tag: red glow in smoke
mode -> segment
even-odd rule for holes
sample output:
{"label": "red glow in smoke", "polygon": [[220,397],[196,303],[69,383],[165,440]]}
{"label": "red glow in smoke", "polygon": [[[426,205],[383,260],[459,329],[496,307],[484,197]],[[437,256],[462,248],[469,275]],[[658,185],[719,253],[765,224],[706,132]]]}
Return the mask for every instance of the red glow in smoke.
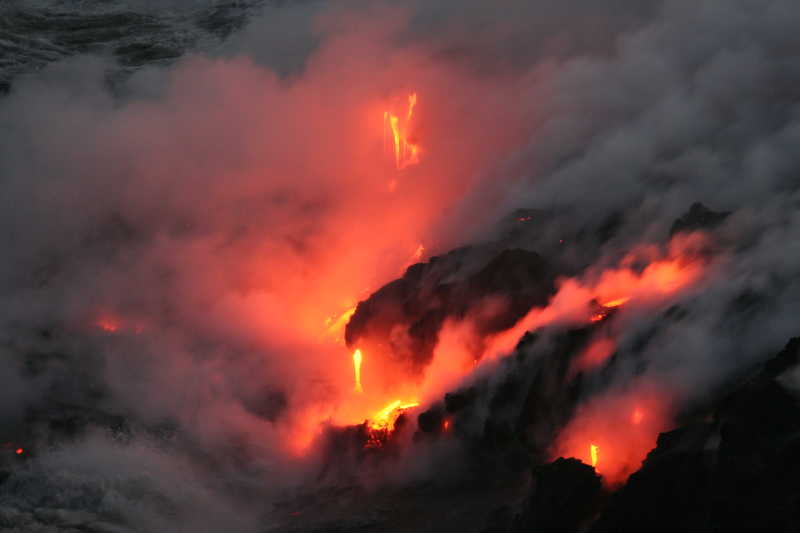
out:
{"label": "red glow in smoke", "polygon": [[581,407],[573,418],[559,433],[552,453],[553,457],[575,457],[587,464],[592,464],[590,444],[598,447],[596,469],[606,484],[613,487],[624,483],[630,474],[639,469],[646,456],[655,446],[658,435],[669,428],[669,395],[652,385],[640,384],[633,389],[591,399]]}
{"label": "red glow in smoke", "polygon": [[[180,246],[168,237],[159,245],[180,257],[181,300],[172,311],[191,316],[198,326],[245,338],[266,354],[285,353],[276,371],[291,397],[292,416],[263,431],[275,431],[291,453],[303,455],[326,424],[361,424],[399,398],[404,402],[432,400],[475,368],[474,352],[464,348],[457,324],[444,332],[434,360],[422,376],[368,348],[364,348],[360,392],[355,392],[352,353],[341,345],[341,333],[357,302],[424,256],[426,247],[435,251],[453,244],[447,237],[483,223],[479,212],[465,221],[441,216],[456,209],[473,187],[471,176],[481,175],[502,154],[532,139],[532,129],[517,120],[521,110],[512,104],[503,110],[475,104],[478,96],[491,93],[496,101],[513,101],[520,87],[445,69],[422,50],[413,47],[390,54],[375,53],[375,43],[390,40],[392,27],[376,28],[337,34],[309,60],[302,80],[290,84],[243,61],[195,61],[182,64],[171,75],[164,102],[142,102],[121,111],[106,137],[116,151],[115,139],[125,139],[125,145],[150,147],[146,157],[136,157],[138,179],[127,200],[147,207],[151,198],[165,199],[159,208],[180,215],[207,211],[209,224],[234,222],[228,230]],[[589,323],[588,302],[631,297],[630,306],[644,302],[653,294],[672,296],[689,282],[685,266],[670,254],[660,254],[643,273],[623,263],[591,278],[564,281],[558,294],[546,308],[535,310],[509,331],[488,340],[484,360],[510,351],[525,331],[561,320]],[[166,380],[178,383],[191,362],[179,361],[163,365]],[[130,330],[128,323],[104,315],[95,325],[108,333]],[[200,119],[214,126],[206,135],[197,135]],[[237,248],[236,240],[250,232],[258,235]],[[181,177],[190,172],[197,186],[188,187]],[[412,87],[398,89],[398,80],[411,80]],[[382,342],[403,342],[402,332]],[[244,220],[236,216],[241,210],[253,214]],[[392,151],[384,150],[391,129]],[[348,74],[347,84],[341,82],[343,64]],[[207,110],[199,119],[196,110]]]}
{"label": "red glow in smoke", "polygon": [[104,316],[105,317],[98,318],[95,323],[95,326],[104,331],[110,333],[115,333],[119,331],[120,327],[120,322],[116,319],[112,317]]}
{"label": "red glow in smoke", "polygon": [[616,348],[616,343],[611,337],[601,337],[593,340],[577,359],[576,364],[576,369],[581,371],[590,370],[603,364],[614,352]]}

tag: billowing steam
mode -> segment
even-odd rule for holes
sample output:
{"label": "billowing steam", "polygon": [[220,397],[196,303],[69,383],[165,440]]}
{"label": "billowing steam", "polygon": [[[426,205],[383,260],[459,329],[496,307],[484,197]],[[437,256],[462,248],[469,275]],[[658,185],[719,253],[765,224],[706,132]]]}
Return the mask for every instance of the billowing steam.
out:
{"label": "billowing steam", "polygon": [[[112,92],[105,77],[111,60],[85,54],[17,78],[0,102],[0,333],[4,360],[0,411],[5,441],[36,454],[11,470],[1,501],[18,530],[71,519],[63,509],[80,509],[87,524],[122,523],[137,531],[261,531],[276,524],[272,506],[288,493],[332,478],[326,430],[369,422],[372,440],[458,389],[487,379],[498,383],[516,368],[504,361],[528,330],[594,327],[564,375],[606,370],[559,429],[548,454],[580,457],[613,484],[624,482],[681,410],[751,363],[773,353],[798,331],[800,251],[798,39],[800,8],[793,0],[532,1],[369,2],[289,2],[267,7],[212,54],[189,54],[168,68],[143,67]],[[400,467],[341,475],[370,485],[449,476],[458,443],[399,454]],[[491,276],[487,266],[525,265],[512,279],[542,282],[533,290]],[[479,244],[422,266],[407,267],[466,244]],[[463,425],[479,424],[490,408],[485,406]],[[436,427],[451,433],[456,422],[444,417]],[[77,432],[50,419],[74,419]]]}

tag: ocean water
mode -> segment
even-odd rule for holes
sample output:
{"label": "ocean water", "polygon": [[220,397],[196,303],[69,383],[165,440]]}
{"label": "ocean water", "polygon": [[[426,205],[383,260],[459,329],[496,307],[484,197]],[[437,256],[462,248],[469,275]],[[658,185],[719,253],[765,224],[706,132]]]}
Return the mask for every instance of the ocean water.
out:
{"label": "ocean water", "polygon": [[52,62],[78,54],[93,54],[110,58],[115,66],[110,79],[122,79],[133,70],[144,65],[166,65],[190,50],[212,51],[223,43],[225,38],[240,27],[268,1],[266,0],[0,0],[0,93],[9,91],[16,76],[34,72]]}

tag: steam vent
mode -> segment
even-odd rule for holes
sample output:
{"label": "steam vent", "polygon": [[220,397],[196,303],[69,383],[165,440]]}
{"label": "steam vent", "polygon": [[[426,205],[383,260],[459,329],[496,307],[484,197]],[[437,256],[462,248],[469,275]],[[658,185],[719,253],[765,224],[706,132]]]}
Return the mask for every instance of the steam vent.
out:
{"label": "steam vent", "polygon": [[23,533],[799,533],[800,520],[800,3],[796,0],[85,0],[0,0],[0,532]]}

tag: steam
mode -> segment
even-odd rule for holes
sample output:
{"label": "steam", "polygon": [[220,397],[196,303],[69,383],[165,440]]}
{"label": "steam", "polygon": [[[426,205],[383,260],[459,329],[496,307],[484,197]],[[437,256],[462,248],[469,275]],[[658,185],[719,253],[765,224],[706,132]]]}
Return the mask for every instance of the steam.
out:
{"label": "steam", "polygon": [[[267,8],[212,55],[189,55],[167,69],[143,68],[127,80],[122,96],[111,94],[104,79],[110,60],[89,56],[73,57],[16,80],[0,104],[0,337],[4,359],[0,416],[14,434],[26,415],[80,404],[113,413],[126,420],[123,434],[96,432],[49,448],[50,427],[25,436],[41,449],[40,457],[11,473],[15,491],[1,498],[33,524],[36,507],[86,509],[88,522],[121,521],[138,530],[206,531],[255,530],[272,521],[264,502],[307,481],[320,459],[309,446],[323,422],[358,423],[346,399],[352,395],[351,351],[323,338],[325,319],[344,312],[412,264],[420,245],[434,253],[500,235],[505,217],[518,207],[541,212],[515,237],[518,244],[575,269],[614,264],[641,243],[665,244],[671,223],[695,201],[733,213],[708,236],[715,256],[713,275],[675,300],[683,318],[664,321],[665,305],[641,314],[621,312],[617,350],[639,351],[648,364],[643,377],[689,401],[779,347],[794,333],[800,305],[800,225],[796,146],[800,138],[796,31],[800,10],[793,1],[689,0],[594,2],[509,1],[503,10],[480,1],[292,3]],[[382,113],[416,91],[420,164],[400,171],[382,148]],[[419,477],[433,469],[435,449],[415,466]],[[104,316],[121,324],[114,334],[93,326]],[[610,380],[623,386],[633,371],[620,366]],[[454,378],[440,367],[436,381],[451,386]],[[95,495],[108,482],[120,487],[105,496]],[[597,231],[613,219],[608,235]]]}

